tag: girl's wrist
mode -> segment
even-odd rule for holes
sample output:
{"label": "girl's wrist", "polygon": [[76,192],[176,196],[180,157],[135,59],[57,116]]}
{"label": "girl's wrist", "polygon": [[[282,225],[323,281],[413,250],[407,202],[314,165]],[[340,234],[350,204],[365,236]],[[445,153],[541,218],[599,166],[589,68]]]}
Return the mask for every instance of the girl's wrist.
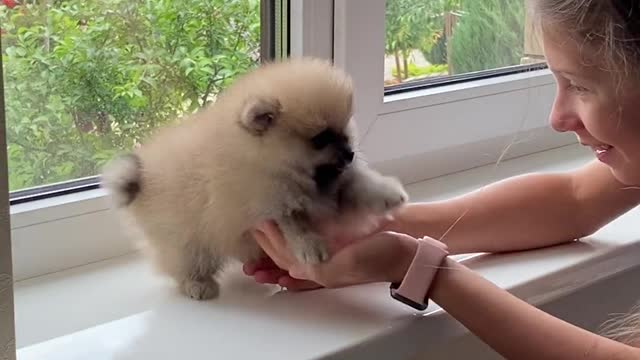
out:
{"label": "girl's wrist", "polygon": [[398,283],[403,280],[415,256],[418,246],[418,240],[408,235],[400,233],[395,233],[398,240],[398,247],[397,245],[398,253],[398,260],[389,275],[387,282]]}
{"label": "girl's wrist", "polygon": [[425,310],[428,306],[429,293],[433,282],[443,262],[447,260],[448,252],[446,245],[431,238],[425,237],[418,240],[408,236],[406,237],[400,237],[401,255],[398,256],[398,267],[390,286],[390,295],[397,300],[405,304],[418,310]]}

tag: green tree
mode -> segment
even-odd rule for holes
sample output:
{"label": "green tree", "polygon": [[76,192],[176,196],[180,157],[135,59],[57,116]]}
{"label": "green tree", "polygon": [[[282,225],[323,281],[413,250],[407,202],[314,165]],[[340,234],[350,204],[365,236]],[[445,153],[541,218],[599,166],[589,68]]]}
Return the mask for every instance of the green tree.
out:
{"label": "green tree", "polygon": [[131,148],[148,136],[159,126],[169,123],[210,103],[238,75],[257,65],[260,34],[259,0],[181,0],[30,0],[10,9],[0,5],[0,23],[2,31],[10,189],[14,190],[98,174],[105,162],[122,150]]}
{"label": "green tree", "polygon": [[525,8],[523,0],[464,0],[462,4],[464,11],[455,28],[451,42],[451,52],[449,60],[455,73],[463,73],[490,69],[519,64],[523,53]]}
{"label": "green tree", "polygon": [[412,49],[420,49],[424,52],[428,52],[438,41],[444,28],[444,13],[460,8],[460,0],[388,0],[386,4],[386,45],[386,53],[394,56],[396,64],[398,82],[409,77],[409,69],[408,62],[409,54]]}
{"label": "green tree", "polygon": [[433,64],[448,64],[447,53],[447,40],[446,35],[444,31],[436,35],[437,39],[433,45],[427,46],[420,49],[422,53],[426,60]]}

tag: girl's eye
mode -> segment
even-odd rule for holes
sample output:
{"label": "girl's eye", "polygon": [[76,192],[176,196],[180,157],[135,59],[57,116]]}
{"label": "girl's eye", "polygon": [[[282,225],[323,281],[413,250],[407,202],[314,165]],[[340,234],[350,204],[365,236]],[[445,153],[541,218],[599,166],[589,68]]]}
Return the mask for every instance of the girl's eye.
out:
{"label": "girl's eye", "polygon": [[573,82],[570,82],[567,88],[570,90],[580,93],[585,93],[589,92],[589,89],[586,88],[578,85]]}

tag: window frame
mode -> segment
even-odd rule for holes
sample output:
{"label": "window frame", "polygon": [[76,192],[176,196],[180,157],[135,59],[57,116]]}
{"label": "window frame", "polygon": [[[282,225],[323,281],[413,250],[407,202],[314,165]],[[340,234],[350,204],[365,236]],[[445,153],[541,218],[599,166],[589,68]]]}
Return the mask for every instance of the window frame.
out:
{"label": "window frame", "polygon": [[[530,71],[427,87],[410,91],[385,94],[384,83],[385,0],[335,0],[334,58],[337,65],[342,66],[353,77],[356,96],[355,120],[360,132],[360,147],[372,166],[380,171],[398,176],[406,183],[420,181],[496,162],[499,159],[520,156],[574,143],[576,139],[573,135],[553,133],[546,123],[555,95],[555,82],[550,71],[539,66]],[[487,105],[503,106],[502,110],[497,112]],[[448,119],[442,114],[454,114],[453,119]]]}
{"label": "window frame", "polygon": [[[13,283],[14,276],[13,271],[13,255],[11,249],[12,243],[11,239],[8,191],[8,176],[4,176],[0,175],[0,346],[3,350],[2,353],[10,359],[15,359],[16,355],[15,325]],[[5,121],[4,100],[4,96],[0,93],[0,174],[8,174],[8,165]],[[0,85],[4,80],[3,72],[0,70]]]}
{"label": "window frame", "polygon": [[[528,154],[576,142],[574,136],[553,133],[545,123],[555,92],[554,80],[549,71],[545,69],[384,95],[384,30],[385,0],[284,0],[289,2],[289,37],[285,42],[291,56],[312,56],[331,59],[353,77],[355,90],[355,122],[360,131],[359,148],[372,166],[380,171],[398,176],[407,184],[495,162],[506,147],[511,148],[506,158]],[[137,250],[127,237],[111,211],[103,189],[96,187],[30,201],[18,201],[10,207],[15,280],[21,280],[130,253]],[[503,106],[500,112],[495,111],[496,106]],[[521,118],[527,121],[518,122],[514,119]]]}

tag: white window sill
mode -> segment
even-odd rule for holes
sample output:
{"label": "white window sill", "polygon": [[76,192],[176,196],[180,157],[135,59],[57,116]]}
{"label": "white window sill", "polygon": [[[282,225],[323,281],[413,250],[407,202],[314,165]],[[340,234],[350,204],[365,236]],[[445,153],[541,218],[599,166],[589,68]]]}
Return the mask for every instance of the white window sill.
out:
{"label": "white window sill", "polygon": [[[228,272],[223,280],[222,295],[217,301],[197,302],[179,296],[169,282],[152,274],[144,261],[134,254],[22,281],[15,284],[18,355],[19,360],[130,359],[225,358],[235,359],[256,358],[266,359],[359,358],[405,358],[463,335],[466,331],[432,303],[424,316],[416,316],[413,310],[389,298],[387,285],[376,284],[337,290],[323,290],[301,293],[280,293],[276,287],[255,284],[236,269]],[[539,305],[635,266],[640,255],[640,239],[637,234],[640,212],[636,208],[587,239],[573,244],[533,251],[500,255],[479,255],[465,261],[468,265],[493,282],[531,303]],[[573,146],[503,162],[497,169],[488,166],[412,185],[408,188],[414,201],[443,199],[466,192],[502,178],[526,172],[567,170],[585,164],[592,157],[582,149]]]}

